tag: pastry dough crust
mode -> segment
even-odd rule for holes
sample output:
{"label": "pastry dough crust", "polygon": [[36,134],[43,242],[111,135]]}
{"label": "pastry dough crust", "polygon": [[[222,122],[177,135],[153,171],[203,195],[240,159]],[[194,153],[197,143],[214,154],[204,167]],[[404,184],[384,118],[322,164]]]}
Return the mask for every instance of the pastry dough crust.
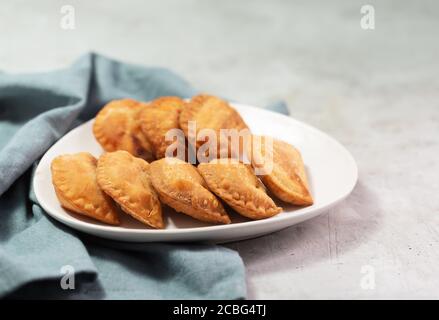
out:
{"label": "pastry dough crust", "polygon": [[51,164],[52,180],[56,194],[62,206],[67,209],[76,213],[84,215],[108,224],[119,225],[119,221],[117,209],[111,198],[101,191],[97,183],[96,174],[96,166],[97,160],[90,153],[84,152],[79,153],[64,155],[54,158]]}
{"label": "pastry dough crust", "polygon": [[[277,197],[286,202],[296,205],[300,205],[304,206],[313,204],[313,199],[309,187],[308,179],[306,174],[305,167],[300,152],[293,146],[285,142],[271,138],[273,142],[272,155],[272,170],[266,174],[261,175],[260,178],[268,189]],[[259,137],[261,142],[258,147],[254,147],[253,143],[249,144],[248,155],[252,162],[253,167],[257,168],[261,168],[266,165],[264,158],[269,159],[269,152],[270,148],[265,148],[265,137]]]}
{"label": "pastry dough crust", "polygon": [[97,180],[99,185],[105,193],[109,195],[113,200],[119,204],[123,211],[139,221],[154,228],[164,228],[161,207],[158,197],[150,182],[150,165],[142,159],[134,157],[129,152],[121,151],[112,152],[103,154],[98,160],[97,173]]}
{"label": "pastry dough crust", "polygon": [[139,120],[139,114],[143,109],[148,108],[147,104],[131,99],[113,100],[103,107],[97,115],[93,127],[93,132],[96,139],[105,151],[111,152],[119,150],[125,150],[137,157],[143,158],[147,161],[151,161],[154,159],[151,145],[141,130],[141,124]]}
{"label": "pastry dough crust", "polygon": [[165,157],[166,150],[174,141],[166,141],[166,135],[169,130],[175,129],[179,129],[179,119],[180,113],[185,107],[185,101],[178,97],[162,97],[152,101],[147,109],[146,107],[141,111],[140,116],[141,128],[143,133],[151,144],[154,151],[155,158],[160,159]]}
{"label": "pastry dough crust", "polygon": [[[244,129],[250,130],[237,111],[233,108],[225,101],[217,97],[204,94],[194,96],[181,113],[179,119],[180,127],[183,131],[190,142],[191,142],[189,135],[189,121],[194,121],[196,124],[196,132],[197,136],[202,129],[212,129],[216,133],[217,141],[217,157],[218,159],[223,151],[228,157],[238,157],[243,150],[243,139],[240,139],[239,148],[232,150],[231,147],[232,141],[228,138],[228,150],[224,146],[221,150],[220,142],[221,140],[220,129],[236,129],[238,132]],[[205,141],[198,141],[197,139],[195,146],[197,151]]]}
{"label": "pastry dough crust", "polygon": [[270,217],[275,215],[282,211],[266,193],[263,185],[253,172],[251,166],[242,163],[236,160],[230,159],[216,159],[207,163],[203,163],[198,166],[198,170],[206,182],[210,190],[223,200],[235,210],[242,215],[252,219],[261,219]]}
{"label": "pastry dough crust", "polygon": [[151,163],[151,180],[154,187],[157,191],[162,202],[168,205],[177,211],[184,213],[196,219],[207,222],[227,224],[231,222],[220,201],[208,190],[205,182],[195,167],[190,164],[176,158],[164,158]]}

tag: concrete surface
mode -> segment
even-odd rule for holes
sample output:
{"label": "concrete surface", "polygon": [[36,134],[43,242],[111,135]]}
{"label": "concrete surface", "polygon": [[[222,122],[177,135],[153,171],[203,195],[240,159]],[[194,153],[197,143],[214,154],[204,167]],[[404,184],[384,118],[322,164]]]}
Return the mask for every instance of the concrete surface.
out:
{"label": "concrete surface", "polygon": [[[434,1],[284,1],[121,1],[111,5],[109,1],[45,1],[0,2],[0,69],[13,72],[47,70],[66,66],[83,52],[93,50],[128,62],[167,67],[182,75],[197,87],[205,91],[232,97],[238,101],[262,106],[282,98],[287,102],[294,117],[307,122],[333,135],[353,153],[360,169],[360,180],[352,196],[328,214],[277,233],[257,239],[231,244],[243,257],[247,270],[249,298],[439,298],[439,76],[439,4]],[[60,7],[70,3],[76,10],[76,30],[60,29]],[[360,26],[360,7],[367,3],[375,6],[375,30],[363,30]]]}

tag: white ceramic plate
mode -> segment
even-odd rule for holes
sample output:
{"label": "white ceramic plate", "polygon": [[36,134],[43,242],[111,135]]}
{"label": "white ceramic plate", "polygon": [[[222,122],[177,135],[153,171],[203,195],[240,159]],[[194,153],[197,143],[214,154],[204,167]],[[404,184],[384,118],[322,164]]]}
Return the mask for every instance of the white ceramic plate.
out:
{"label": "white ceramic plate", "polygon": [[312,218],[324,212],[348,196],[356,184],[357,178],[357,166],[351,154],[338,142],[324,133],[312,127],[284,115],[245,105],[232,104],[240,113],[249,126],[253,133],[272,136],[290,143],[298,148],[302,154],[310,182],[311,191],[314,198],[314,204],[308,207],[300,208],[282,205],[284,211],[278,215],[268,219],[256,221],[248,221],[234,213],[230,213],[233,223],[228,225],[209,225],[195,220],[185,215],[167,209],[164,213],[167,226],[165,230],[154,230],[146,227],[124,214],[121,226],[113,226],[105,225],[82,216],[67,212],[60,205],[51,182],[50,164],[53,158],[61,154],[87,151],[98,157],[103,151],[92,134],[93,119],[74,129],[62,138],[48,150],[39,163],[34,178],[34,188],[37,199],[46,212],[55,219],[75,229],[97,236],[110,239],[138,242],[175,241],[192,241],[227,242],[255,237],[274,232]]}

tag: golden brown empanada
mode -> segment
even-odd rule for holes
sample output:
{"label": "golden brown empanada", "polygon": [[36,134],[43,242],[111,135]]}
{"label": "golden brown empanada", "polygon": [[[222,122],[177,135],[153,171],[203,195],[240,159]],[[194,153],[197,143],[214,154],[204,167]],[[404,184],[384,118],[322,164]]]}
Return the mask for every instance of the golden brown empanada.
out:
{"label": "golden brown empanada", "polygon": [[52,180],[56,194],[62,206],[70,211],[87,216],[108,224],[116,225],[120,224],[116,207],[112,200],[98,187],[96,176],[96,165],[97,161],[90,153],[82,152],[77,154],[62,155],[54,158],[51,164]]}
{"label": "golden brown empanada", "polygon": [[[209,139],[202,140],[190,136],[189,127],[189,121],[195,123],[196,127],[196,135],[198,136],[203,129],[212,129],[216,135],[217,153],[216,157],[218,158],[222,155],[228,157],[238,157],[243,149],[243,139],[242,135],[237,142],[240,144],[233,148],[232,144],[233,140],[225,134],[221,134],[221,129],[235,129],[238,133],[242,130],[247,129],[246,133],[250,132],[247,126],[237,111],[233,108],[225,101],[217,97],[203,94],[202,95],[194,96],[182,111],[179,120],[180,126],[191,144],[196,139],[194,149],[197,150]],[[220,145],[222,141],[227,141],[227,146]],[[206,152],[205,157],[214,158]],[[198,161],[203,162],[200,158]]]}
{"label": "golden brown empanada", "polygon": [[178,211],[186,214],[196,219],[208,222],[226,224],[231,222],[220,201],[208,190],[204,180],[198,172],[196,168],[190,164],[176,158],[164,158],[151,163],[151,180],[154,187],[158,193],[161,201]]}
{"label": "golden brown empanada", "polygon": [[266,193],[263,185],[253,172],[251,166],[242,163],[236,160],[230,159],[216,159],[207,163],[203,163],[198,166],[198,170],[206,182],[210,190],[223,200],[235,210],[242,215],[252,219],[261,219],[270,217],[275,215],[282,211]]}
{"label": "golden brown empanada", "polygon": [[[295,148],[287,143],[273,138],[253,136],[253,141],[260,141],[260,143],[249,143],[248,156],[251,160],[254,168],[263,169],[260,171],[266,171],[260,177],[264,184],[272,193],[283,201],[297,205],[310,205],[314,203],[311,195],[303,161],[300,152]],[[272,141],[272,148],[269,147],[268,141]]]}
{"label": "golden brown empanada", "polygon": [[137,157],[150,161],[154,159],[151,145],[141,130],[141,124],[139,120],[139,114],[144,108],[148,108],[147,104],[131,99],[113,100],[103,107],[97,115],[93,127],[93,132],[97,140],[105,151],[110,152],[120,150],[124,150]]}
{"label": "golden brown empanada", "polygon": [[152,101],[148,108],[143,109],[140,115],[141,128],[143,133],[151,144],[154,151],[155,158],[160,159],[165,157],[166,150],[174,141],[166,141],[166,134],[173,129],[179,129],[179,115],[185,105],[185,101],[178,97],[162,97]]}
{"label": "golden brown empanada", "polygon": [[162,216],[161,205],[157,195],[150,182],[150,165],[142,159],[134,157],[129,152],[122,151],[111,152],[103,154],[98,160],[97,173],[97,181],[102,190],[112,198],[119,204],[123,211],[130,215],[141,222],[155,228],[163,228],[164,224]]}

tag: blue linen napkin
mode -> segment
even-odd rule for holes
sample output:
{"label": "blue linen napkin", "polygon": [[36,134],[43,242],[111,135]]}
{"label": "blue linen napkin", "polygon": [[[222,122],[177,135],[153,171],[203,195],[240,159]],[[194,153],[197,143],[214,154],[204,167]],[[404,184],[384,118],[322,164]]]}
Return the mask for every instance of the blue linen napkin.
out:
{"label": "blue linen napkin", "polygon": [[[246,294],[244,265],[238,253],[222,246],[194,244],[165,244],[125,243],[100,239],[80,233],[57,222],[46,215],[38,204],[31,189],[32,172],[36,162],[53,143],[74,126],[94,116],[101,106],[110,100],[127,97],[147,101],[163,95],[189,97],[197,93],[189,84],[168,70],[159,68],[148,68],[117,62],[96,54],[84,55],[68,69],[46,73],[23,75],[0,74],[0,297],[14,298],[141,299],[234,299],[245,298]],[[73,272],[74,277],[65,278],[65,274]]]}

